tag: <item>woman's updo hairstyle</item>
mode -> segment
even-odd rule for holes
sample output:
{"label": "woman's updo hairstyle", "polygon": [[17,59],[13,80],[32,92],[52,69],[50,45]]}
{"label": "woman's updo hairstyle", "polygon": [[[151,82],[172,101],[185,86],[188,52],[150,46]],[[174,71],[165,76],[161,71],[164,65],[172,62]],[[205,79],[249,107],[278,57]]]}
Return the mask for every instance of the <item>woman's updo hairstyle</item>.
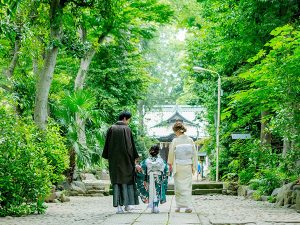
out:
{"label": "woman's updo hairstyle", "polygon": [[160,149],[158,145],[155,145],[151,146],[151,148],[149,150],[150,155],[154,157],[155,156],[159,154],[159,151]]}
{"label": "woman's updo hairstyle", "polygon": [[179,132],[183,134],[183,132],[184,134],[187,130],[183,124],[182,122],[178,121],[173,125],[173,130],[175,133],[179,131]]}

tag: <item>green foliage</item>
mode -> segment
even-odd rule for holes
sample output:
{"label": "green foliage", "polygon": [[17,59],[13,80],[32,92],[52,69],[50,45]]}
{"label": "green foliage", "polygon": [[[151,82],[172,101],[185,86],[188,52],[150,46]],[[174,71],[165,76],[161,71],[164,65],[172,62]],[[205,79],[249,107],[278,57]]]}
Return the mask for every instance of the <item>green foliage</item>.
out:
{"label": "green foliage", "polygon": [[150,138],[146,136],[138,136],[135,143],[136,145],[137,150],[141,158],[141,160],[143,160],[149,156],[149,151],[150,147],[158,143],[159,142],[155,139]]}
{"label": "green foliage", "polygon": [[253,194],[253,199],[257,201],[260,201],[262,196],[260,192],[259,191],[255,191]]}
{"label": "green foliage", "polygon": [[239,179],[239,183],[242,184],[248,184],[252,178],[253,179],[255,177],[256,169],[253,165],[252,167],[248,167],[239,171],[238,175]]}
{"label": "green foliage", "polygon": [[33,114],[34,99],[34,95],[31,93],[35,93],[35,84],[36,80],[33,73],[23,73],[17,70],[15,74],[13,84],[13,88],[16,94],[15,95],[15,99],[16,99],[18,103],[17,107],[18,107],[19,114],[26,116],[29,116]]}
{"label": "green foliage", "polygon": [[175,28],[174,25],[166,25],[159,27],[157,34],[153,39],[144,43],[145,52],[144,56],[147,62],[146,67],[150,74],[154,78],[154,82],[149,86],[147,96],[143,103],[147,109],[152,107],[153,105],[176,104],[176,101],[183,91],[183,81],[182,77],[184,77],[185,73],[182,69],[184,65],[184,56],[185,58],[184,49],[184,41],[185,31]]}
{"label": "green foliage", "polygon": [[[60,123],[63,129],[66,139],[67,145],[69,149],[73,149],[76,153],[77,157],[77,164],[78,168],[82,168],[90,166],[99,162],[101,153],[101,148],[103,145],[104,130],[99,128],[105,125],[101,119],[101,114],[97,113],[94,109],[96,104],[96,100],[94,96],[88,91],[81,90],[70,94],[66,94],[59,102],[55,111],[56,116]],[[80,117],[85,120],[87,120],[88,124],[93,123],[92,127],[96,126],[98,129],[89,129],[87,133],[88,135],[88,145],[84,146],[80,143],[78,133],[78,126],[76,122],[76,115]]]}
{"label": "green foliage", "polygon": [[291,182],[299,179],[300,169],[300,164],[299,166],[300,158],[300,151],[297,149],[290,149],[290,151],[284,156],[280,165],[281,173],[283,173],[286,175],[285,180],[285,182]]}
{"label": "green foliage", "polygon": [[25,214],[30,214],[36,212],[43,212],[44,208],[41,202],[49,192],[51,185],[50,180],[56,178],[53,174],[53,168],[50,164],[49,166],[47,157],[43,148],[40,149],[38,137],[39,135],[37,130],[33,124],[26,124],[21,120],[17,118],[12,114],[5,111],[3,105],[0,109],[0,128],[1,132],[0,147],[0,209],[0,216],[13,215],[19,216]]}
{"label": "green foliage", "polygon": [[268,202],[273,203],[277,202],[276,201],[276,196],[269,196],[268,198]]}
{"label": "green foliage", "polygon": [[39,131],[30,119],[23,119],[15,115],[15,107],[10,95],[0,90],[0,133],[1,131],[0,145],[0,216],[13,215],[18,216],[37,212],[42,213],[46,209],[43,203],[45,198],[49,193],[51,187],[51,183],[57,183],[63,179],[62,174],[66,169],[68,165],[67,150],[64,144],[64,140],[61,136],[57,125],[51,123],[46,133]]}
{"label": "green foliage", "polygon": [[[295,29],[289,25],[274,29],[271,34],[276,36],[265,45],[269,50],[268,53],[262,55],[259,53],[249,61],[256,64],[253,67],[244,73],[240,74],[240,77],[250,82],[252,88],[247,90],[241,91],[231,96],[232,100],[230,104],[237,106],[252,105],[251,111],[258,112],[265,110],[276,112],[271,116],[270,127],[272,133],[277,134],[290,140],[299,142],[299,135],[300,128],[299,124],[300,120],[299,115],[299,105],[297,100],[300,92],[299,88],[300,84],[298,73],[300,67],[297,62],[300,60],[300,49],[299,45],[300,37],[300,31]],[[238,112],[241,108],[237,108]]]}
{"label": "green foliage", "polygon": [[[199,14],[193,14],[187,23],[192,34],[189,39],[188,46],[189,58],[188,62],[191,67],[200,66],[217,72],[221,75],[223,95],[221,99],[221,130],[220,175],[225,179],[236,179],[237,175],[241,184],[247,184],[254,179],[261,185],[260,195],[270,192],[272,188],[289,181],[297,179],[299,172],[299,153],[300,141],[299,137],[300,129],[300,116],[299,96],[300,90],[299,69],[299,5],[296,0],[288,1],[233,1],[208,0],[199,2]],[[210,136],[215,137],[215,129],[216,95],[212,94],[217,90],[216,77],[208,73],[193,73],[185,81],[185,88],[190,104],[203,104],[207,109],[206,119],[209,123],[209,130]],[[242,133],[250,133],[253,139],[240,141],[231,139],[230,135],[237,132]],[[261,146],[260,141],[264,142],[264,132],[271,136],[271,142],[269,146]],[[212,137],[211,150],[215,142]],[[267,116],[262,117],[262,112],[266,112]],[[211,165],[215,166],[214,158]],[[214,173],[215,167],[210,171]],[[264,131],[261,127],[265,127]]]}
{"label": "green foliage", "polygon": [[272,168],[268,169],[263,169],[258,172],[255,177],[257,178],[250,180],[250,186],[253,190],[257,190],[257,194],[258,193],[261,195],[271,195],[272,191],[276,188],[281,187],[284,174],[280,173],[278,168]]}
{"label": "green foliage", "polygon": [[[268,118],[269,122],[268,130],[273,134],[282,137],[287,143],[294,142],[289,147],[287,154],[282,159],[274,154],[270,155],[267,151],[263,151],[263,155],[259,154],[259,158],[255,157],[255,162],[260,161],[265,158],[266,166],[261,168],[275,167],[276,163],[280,169],[286,173],[287,177],[277,176],[271,176],[269,172],[261,173],[257,176],[261,177],[262,188],[269,186],[271,189],[279,183],[278,178],[282,181],[292,180],[296,180],[299,173],[299,165],[296,164],[299,159],[299,142],[300,144],[299,134],[300,128],[298,96],[300,92],[299,86],[300,82],[298,72],[300,68],[298,63],[300,55],[299,48],[300,32],[289,25],[277,28],[270,33],[276,36],[265,45],[268,51],[262,50],[254,57],[248,61],[254,63],[253,67],[245,72],[240,74],[240,77],[250,83],[251,88],[236,93],[230,96],[232,100],[229,104],[231,108],[236,110],[235,112],[238,116],[238,126],[244,126],[255,119],[258,113],[265,110],[273,112]],[[261,190],[262,193],[270,192],[269,188]],[[243,120],[246,114],[250,115],[247,120]],[[244,171],[242,182],[249,180],[244,180],[245,176]],[[246,106],[249,111],[245,111]],[[272,182],[276,183],[273,186]]]}
{"label": "green foliage", "polygon": [[142,66],[146,63],[137,51],[136,47],[132,43],[124,42],[126,43],[120,41],[119,43],[111,44],[104,47],[99,50],[99,53],[96,54],[95,59],[98,63],[91,64],[90,75],[87,80],[87,85],[94,90],[97,101],[97,108],[100,109],[106,113],[105,121],[110,124],[115,122],[119,112],[125,109],[129,110],[134,113],[137,101],[144,98],[147,88],[152,79]]}
{"label": "green foliage", "polygon": [[[259,142],[253,143],[252,139],[247,141],[237,141],[231,145],[230,151],[234,151],[226,155],[222,154],[222,157],[232,159],[227,168],[221,167],[224,174],[224,178],[231,179],[236,179],[236,175],[238,175],[239,183],[244,185],[250,184],[250,186],[253,190],[257,190],[260,195],[270,195],[273,190],[274,189],[281,186],[283,184],[297,179],[297,176],[299,169],[295,170],[297,158],[290,159],[286,158],[283,158],[272,150],[270,147],[263,146],[259,144]],[[295,167],[287,169],[287,165],[294,165]]]}
{"label": "green foliage", "polygon": [[47,164],[51,166],[51,171],[50,180],[52,184],[56,184],[64,179],[63,173],[67,169],[69,165],[68,150],[66,147],[65,142],[65,138],[63,138],[60,134],[60,128],[56,123],[52,122],[48,125],[47,129],[47,133],[40,134],[38,146],[41,149],[43,149],[45,157],[47,158]]}
{"label": "green foliage", "polygon": [[[137,109],[137,101],[145,97],[148,87],[153,80],[145,69],[146,62],[142,55],[144,50],[141,43],[153,37],[159,24],[169,22],[173,14],[169,4],[156,0],[136,1],[115,0],[103,1],[60,1],[62,8],[52,10],[56,14],[53,21],[50,17],[49,10],[51,1],[36,1],[19,0],[0,2],[0,88],[1,93],[0,100],[1,113],[0,124],[1,135],[0,140],[1,155],[0,164],[1,180],[0,207],[1,215],[19,215],[43,211],[43,200],[49,190],[51,183],[55,184],[61,180],[64,171],[74,165],[68,159],[76,151],[77,167],[82,168],[93,166],[105,166],[100,156],[103,148],[105,132],[109,124],[115,122],[117,114],[124,109],[128,109],[134,114]],[[31,121],[35,105],[36,82],[42,71],[46,52],[53,46],[58,47],[57,64],[51,68],[46,68],[51,76],[51,70],[55,68],[48,104],[47,130],[43,132],[38,131]],[[84,91],[74,91],[74,81],[81,61],[91,49],[96,51],[90,67],[84,68],[88,72],[87,79],[84,83]],[[79,127],[75,119],[81,118],[85,124],[86,145],[80,145],[78,134]],[[62,20],[61,37],[51,35],[60,25]],[[150,141],[145,138],[143,148],[147,148]],[[3,75],[12,70],[9,77]],[[2,95],[4,88],[7,92]]]}

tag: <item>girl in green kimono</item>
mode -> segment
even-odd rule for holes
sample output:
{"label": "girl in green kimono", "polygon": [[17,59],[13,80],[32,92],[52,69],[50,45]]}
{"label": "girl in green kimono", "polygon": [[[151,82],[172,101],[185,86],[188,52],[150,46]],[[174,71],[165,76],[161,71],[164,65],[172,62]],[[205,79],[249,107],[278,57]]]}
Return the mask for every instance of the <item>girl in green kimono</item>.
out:
{"label": "girl in green kimono", "polygon": [[137,172],[136,177],[137,187],[142,201],[148,204],[148,208],[151,208],[152,213],[159,213],[158,205],[160,201],[161,205],[166,202],[166,195],[168,183],[168,172],[169,172],[167,163],[159,156],[159,146],[156,145],[151,147],[149,151],[150,155],[148,158],[141,162],[141,164],[136,166],[136,170]]}

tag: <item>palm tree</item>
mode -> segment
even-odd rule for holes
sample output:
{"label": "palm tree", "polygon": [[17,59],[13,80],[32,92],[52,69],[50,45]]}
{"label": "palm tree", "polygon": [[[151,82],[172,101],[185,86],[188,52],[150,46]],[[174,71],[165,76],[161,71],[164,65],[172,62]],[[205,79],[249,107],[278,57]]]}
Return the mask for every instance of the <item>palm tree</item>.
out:
{"label": "palm tree", "polygon": [[[94,96],[89,92],[85,90],[79,90],[74,93],[68,94],[61,100],[55,110],[55,113],[63,129],[69,151],[69,156],[70,162],[69,169],[65,172],[69,182],[72,182],[75,168],[83,168],[102,163],[101,158],[101,153],[104,140],[104,131],[107,126],[101,119],[101,111],[95,110],[96,100]],[[84,121],[84,124],[78,124],[78,117],[80,117],[80,121]],[[89,129],[85,129],[85,123],[88,123]]]}

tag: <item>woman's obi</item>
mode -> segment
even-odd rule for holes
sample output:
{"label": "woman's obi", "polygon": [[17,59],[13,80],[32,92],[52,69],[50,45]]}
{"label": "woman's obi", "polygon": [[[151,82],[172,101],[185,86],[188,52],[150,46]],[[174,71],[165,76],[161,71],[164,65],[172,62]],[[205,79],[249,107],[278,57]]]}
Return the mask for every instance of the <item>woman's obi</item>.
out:
{"label": "woman's obi", "polygon": [[187,165],[192,164],[193,152],[193,145],[191,144],[178,144],[180,145],[176,145],[175,150],[175,160],[176,164]]}

